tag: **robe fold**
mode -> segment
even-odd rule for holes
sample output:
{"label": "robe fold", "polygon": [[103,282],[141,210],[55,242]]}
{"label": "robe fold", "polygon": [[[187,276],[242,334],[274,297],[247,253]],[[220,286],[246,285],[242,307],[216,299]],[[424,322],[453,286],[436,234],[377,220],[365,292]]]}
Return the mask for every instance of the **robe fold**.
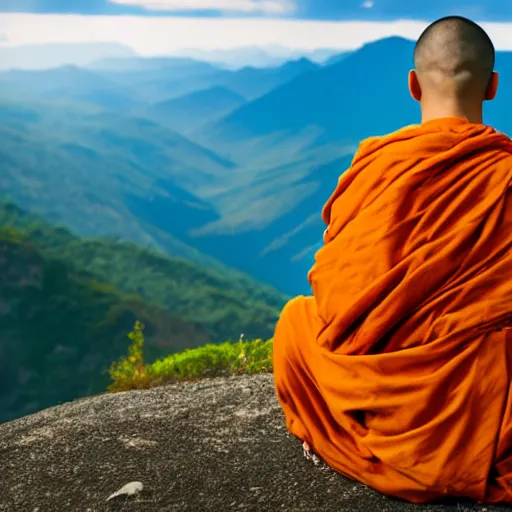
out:
{"label": "robe fold", "polygon": [[386,136],[369,138],[361,143],[350,168],[341,176],[321,215],[327,226],[323,244],[308,275],[313,295],[296,297],[285,306],[275,330],[273,359],[276,393],[291,433],[311,445],[316,453],[334,469],[385,494],[420,503],[447,497],[464,497],[487,503],[512,502],[512,195],[512,140],[486,125],[473,124],[462,118],[445,118],[404,128]]}

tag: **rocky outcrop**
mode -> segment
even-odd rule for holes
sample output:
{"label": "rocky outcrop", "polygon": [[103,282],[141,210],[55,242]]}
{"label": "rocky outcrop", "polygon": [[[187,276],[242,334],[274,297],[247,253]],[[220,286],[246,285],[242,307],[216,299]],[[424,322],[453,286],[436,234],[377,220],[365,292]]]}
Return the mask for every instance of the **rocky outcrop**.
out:
{"label": "rocky outcrop", "polygon": [[[501,509],[473,504],[447,504],[416,506],[387,498],[334,472],[322,464],[315,465],[303,456],[300,442],[287,433],[281,412],[275,398],[271,374],[248,377],[222,378],[155,388],[150,390],[101,395],[64,404],[0,426],[0,510],[8,512],[188,511],[197,512],[250,511],[331,512],[479,510],[488,511]],[[111,494],[131,481],[141,481],[144,487],[142,492],[132,497],[121,496],[106,502]]]}

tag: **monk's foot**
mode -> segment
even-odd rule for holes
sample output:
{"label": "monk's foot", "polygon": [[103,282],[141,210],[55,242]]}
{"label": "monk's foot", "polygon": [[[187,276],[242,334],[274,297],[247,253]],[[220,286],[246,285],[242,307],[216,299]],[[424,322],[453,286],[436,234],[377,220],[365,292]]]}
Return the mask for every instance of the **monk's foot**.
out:
{"label": "monk's foot", "polygon": [[320,460],[316,454],[315,455],[309,444],[305,441],[303,443],[303,455],[307,458],[305,459],[311,460],[314,464],[315,466],[319,464],[320,464]]}

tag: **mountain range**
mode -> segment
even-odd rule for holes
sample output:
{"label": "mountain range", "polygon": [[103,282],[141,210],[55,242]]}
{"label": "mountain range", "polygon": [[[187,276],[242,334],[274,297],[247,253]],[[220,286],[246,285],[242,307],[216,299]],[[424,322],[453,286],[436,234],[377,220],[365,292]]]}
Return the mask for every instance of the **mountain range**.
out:
{"label": "mountain range", "polygon": [[70,64],[81,66],[91,65],[101,59],[128,58],[134,57],[135,53],[130,47],[117,43],[102,42],[104,43],[51,43],[35,45],[26,45],[16,46],[0,45],[0,69],[4,70],[17,69],[25,69],[40,70]]}
{"label": "mountain range", "polygon": [[206,62],[183,58],[169,58],[153,59],[134,58],[118,60],[106,64],[111,67],[105,69],[102,65],[99,69],[89,68],[93,71],[121,87],[127,87],[135,99],[151,104],[175,98],[198,91],[214,87],[224,87],[249,100],[259,97],[271,91],[277,87],[309,71],[313,71],[322,66],[304,58],[287,62],[281,65],[267,68],[244,67],[234,70],[220,68]]}
{"label": "mountain range", "polygon": [[163,125],[176,130],[182,133],[187,134],[200,128],[205,124],[215,121],[236,110],[247,102],[245,98],[226,87],[215,86],[210,88],[192,92],[183,96],[154,104],[149,107],[146,112],[147,117],[158,121]]}
{"label": "mountain range", "polygon": [[[131,47],[122,44],[109,42],[59,43],[50,43],[34,45],[10,45],[8,39],[0,34],[0,69],[41,69],[66,65],[87,66],[98,68],[111,69],[130,66],[133,60],[152,61],[153,65],[164,59],[139,57]],[[234,70],[249,66],[259,68],[277,67],[291,60],[296,60],[304,57],[318,63],[323,63],[335,55],[339,54],[339,50],[332,48],[321,48],[313,50],[299,50],[277,45],[262,46],[249,46],[226,49],[205,50],[194,48],[183,49],[174,51],[172,57],[177,58],[187,58],[212,64],[221,68]]]}
{"label": "mountain range", "polygon": [[223,50],[219,49],[210,50],[190,49],[179,50],[178,54],[183,57],[187,57],[212,63],[230,69],[237,69],[248,66],[262,68],[283,65],[286,61],[296,60],[304,57],[314,62],[321,64],[329,60],[332,56],[340,54],[340,50],[332,48],[321,48],[313,50],[298,49],[294,49],[277,45],[269,45],[267,46],[249,46]]}
{"label": "mountain range", "polygon": [[[219,269],[234,268],[289,294],[309,292],[306,275],[324,228],[319,212],[363,137],[382,134],[419,121],[419,108],[407,92],[407,73],[412,65],[413,42],[393,36],[364,46],[359,50],[331,58],[322,65],[303,59],[272,68],[229,70],[191,59],[123,59],[123,63],[84,68],[67,67],[35,72],[9,72],[0,74],[0,93],[4,99],[0,106],[0,193],[7,194],[22,207],[41,214],[50,221],[65,224],[82,236],[114,235]],[[497,69],[501,75],[502,87],[495,102],[486,105],[486,121],[502,131],[512,133],[512,124],[506,106],[512,104],[512,52],[497,52]]]}

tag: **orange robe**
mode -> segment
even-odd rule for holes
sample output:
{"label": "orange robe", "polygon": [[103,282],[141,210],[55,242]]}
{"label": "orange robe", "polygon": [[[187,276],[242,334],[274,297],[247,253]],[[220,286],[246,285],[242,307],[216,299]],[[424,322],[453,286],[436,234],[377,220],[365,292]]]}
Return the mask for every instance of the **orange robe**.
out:
{"label": "orange robe", "polygon": [[483,502],[512,502],[512,143],[509,138],[483,125],[472,124],[462,118],[447,118],[405,128],[384,137],[373,137],[362,142],[348,171],[339,180],[337,188],[323,209],[323,218],[328,227],[308,277],[314,296],[295,298],[286,305],[276,328],[273,355],[276,392],[291,433],[310,444],[318,455],[334,469],[385,494],[420,503],[447,497],[467,497]]}

